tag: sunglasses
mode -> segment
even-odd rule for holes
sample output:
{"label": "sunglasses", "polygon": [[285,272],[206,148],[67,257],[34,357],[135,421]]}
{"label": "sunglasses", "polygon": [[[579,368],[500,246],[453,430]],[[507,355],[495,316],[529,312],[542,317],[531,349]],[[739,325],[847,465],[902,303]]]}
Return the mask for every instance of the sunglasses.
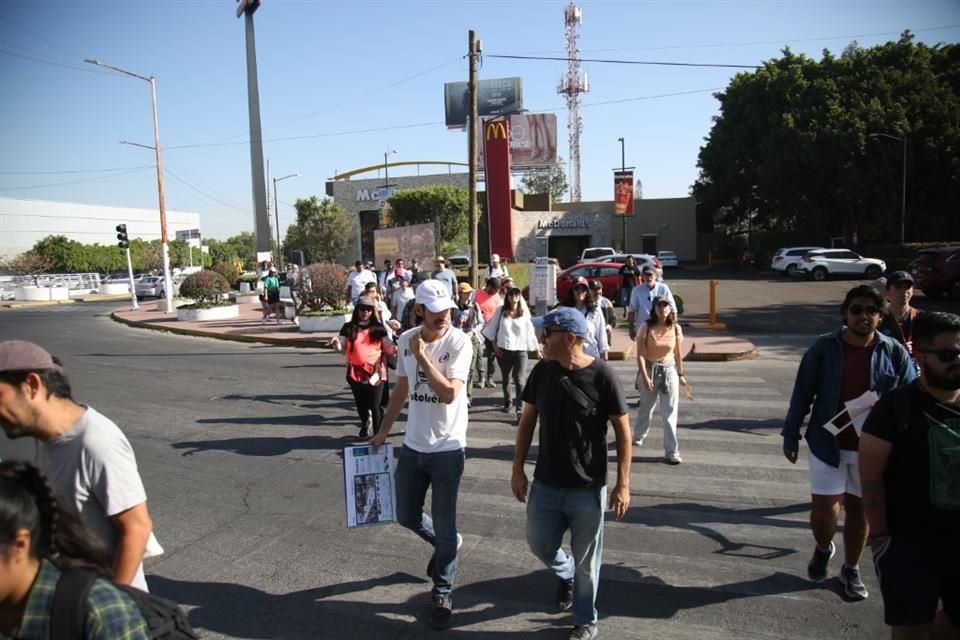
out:
{"label": "sunglasses", "polygon": [[359,313],[369,312],[373,312],[373,307],[365,306],[358,306],[357,309]]}
{"label": "sunglasses", "polygon": [[915,348],[913,350],[922,353],[934,354],[941,363],[950,364],[959,360],[960,360],[960,350],[954,349],[924,350]]}
{"label": "sunglasses", "polygon": [[871,305],[865,306],[857,304],[853,304],[848,309],[849,313],[856,315],[860,315],[864,313],[872,316],[880,314],[880,310],[877,306]]}

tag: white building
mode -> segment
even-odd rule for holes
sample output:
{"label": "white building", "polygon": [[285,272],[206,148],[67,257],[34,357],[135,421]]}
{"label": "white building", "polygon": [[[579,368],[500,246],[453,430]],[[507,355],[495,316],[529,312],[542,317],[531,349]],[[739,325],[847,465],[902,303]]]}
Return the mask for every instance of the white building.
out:
{"label": "white building", "polygon": [[[160,240],[161,232],[158,209],[133,208],[63,202],[6,198],[0,198],[0,258],[11,257],[31,249],[37,241],[51,235],[61,235],[84,244],[116,245],[116,225],[126,223],[129,239]],[[200,213],[169,210],[166,211],[168,239],[175,240],[177,231],[200,228]]]}

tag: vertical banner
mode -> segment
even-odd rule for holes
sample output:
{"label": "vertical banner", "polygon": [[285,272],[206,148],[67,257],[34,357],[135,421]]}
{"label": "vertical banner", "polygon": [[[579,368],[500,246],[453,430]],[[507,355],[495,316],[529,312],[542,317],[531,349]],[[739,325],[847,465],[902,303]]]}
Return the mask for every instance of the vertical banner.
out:
{"label": "vertical banner", "polygon": [[490,241],[490,252],[509,259],[513,259],[512,222],[512,210],[510,166],[509,119],[505,117],[486,121],[483,126],[484,159],[488,222]]}
{"label": "vertical banner", "polygon": [[630,216],[634,215],[633,176],[633,170],[614,170],[614,215],[625,216]]}

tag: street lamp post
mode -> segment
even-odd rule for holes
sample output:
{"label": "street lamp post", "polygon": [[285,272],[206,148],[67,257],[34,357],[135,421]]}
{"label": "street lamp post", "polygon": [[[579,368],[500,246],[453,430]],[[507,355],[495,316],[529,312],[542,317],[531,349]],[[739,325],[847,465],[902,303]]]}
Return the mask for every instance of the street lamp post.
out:
{"label": "street lamp post", "polygon": [[885,138],[902,143],[902,186],[901,209],[900,242],[902,246],[905,242],[905,227],[906,205],[907,181],[907,137],[894,135],[885,133],[870,133],[868,137],[875,138]]}
{"label": "street lamp post", "polygon": [[[622,252],[626,253],[627,249],[626,226],[626,213],[622,217]],[[618,138],[621,148],[621,170],[625,172],[625,139],[621,137]]]}
{"label": "street lamp post", "polygon": [[274,207],[275,221],[277,241],[277,250],[281,257],[283,255],[280,249],[281,245],[280,238],[279,215],[278,210],[277,183],[288,178],[299,177],[301,173],[294,173],[278,178],[273,178],[273,185]]}
{"label": "street lamp post", "polygon": [[165,313],[173,313],[173,288],[170,274],[168,238],[165,203],[161,150],[159,138],[158,117],[156,93],[156,81],[154,76],[146,77],[121,68],[104,63],[98,60],[85,59],[84,62],[106,68],[148,82],[151,88],[153,120],[155,140],[154,148],[155,152],[161,235],[161,242],[165,301]]}
{"label": "street lamp post", "polygon": [[383,222],[384,212],[387,207],[387,197],[389,185],[388,174],[388,159],[389,155],[396,154],[397,150],[384,151],[384,187],[381,199],[383,201],[383,205],[381,208],[381,223]]}

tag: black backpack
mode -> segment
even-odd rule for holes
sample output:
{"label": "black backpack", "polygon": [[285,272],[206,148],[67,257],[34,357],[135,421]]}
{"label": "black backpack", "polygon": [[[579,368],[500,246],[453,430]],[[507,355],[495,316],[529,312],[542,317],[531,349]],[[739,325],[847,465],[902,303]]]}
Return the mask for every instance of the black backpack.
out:
{"label": "black backpack", "polygon": [[[97,576],[89,571],[77,569],[63,571],[59,580],[54,594],[50,625],[50,640],[78,640],[84,638],[84,625],[87,613],[86,608],[87,597]],[[134,601],[146,622],[150,638],[154,640],[199,640],[182,609],[175,603],[131,586],[112,583]]]}

